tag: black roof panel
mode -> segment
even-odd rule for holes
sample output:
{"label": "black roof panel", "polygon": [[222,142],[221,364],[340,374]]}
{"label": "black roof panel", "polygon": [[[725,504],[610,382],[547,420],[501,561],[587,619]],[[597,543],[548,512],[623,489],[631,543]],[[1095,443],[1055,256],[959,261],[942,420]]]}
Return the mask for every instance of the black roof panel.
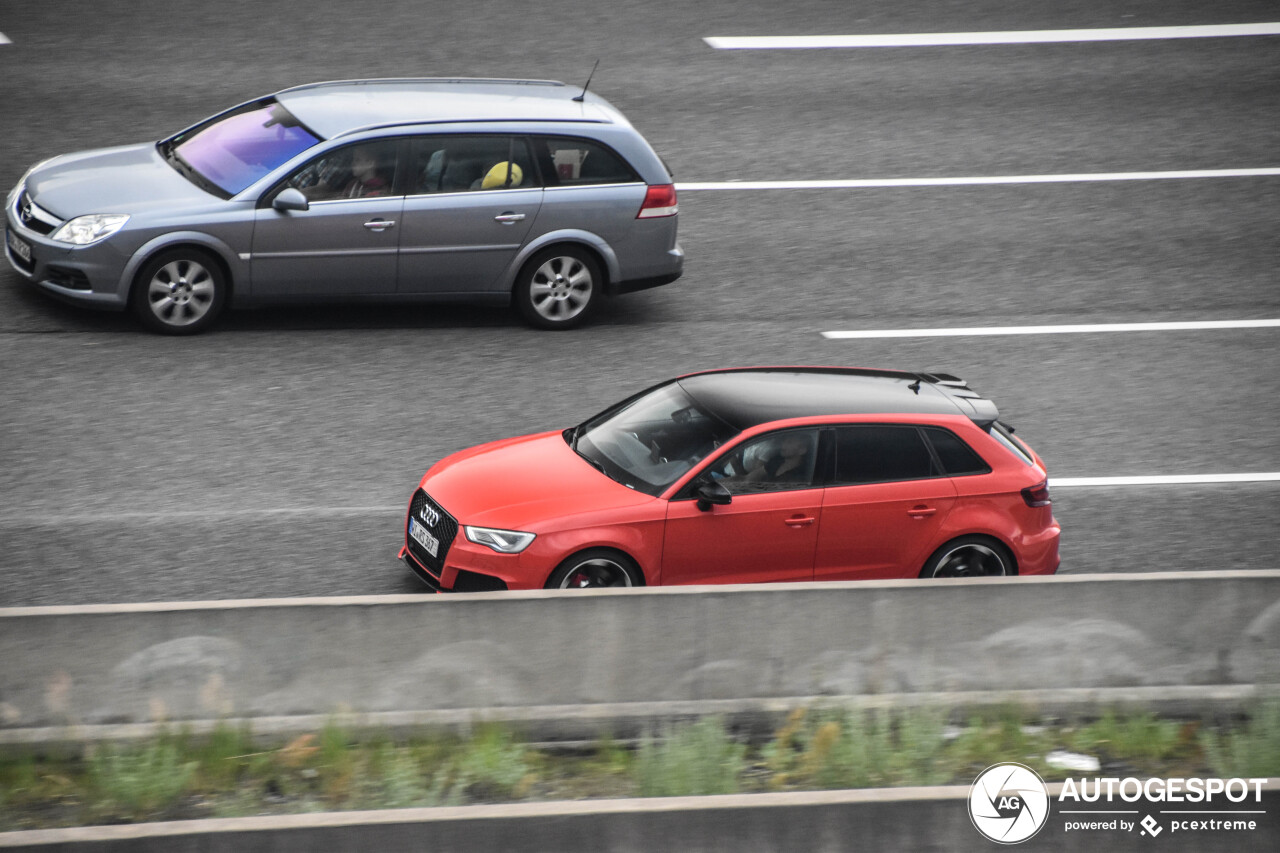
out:
{"label": "black roof panel", "polygon": [[952,377],[944,385],[941,377],[902,371],[837,368],[786,367],[741,369],[700,373],[682,377],[677,381],[701,406],[739,430],[776,420],[809,416],[895,414],[964,415],[976,421],[987,421],[987,411],[977,418],[972,404],[981,401],[995,420],[995,408]]}

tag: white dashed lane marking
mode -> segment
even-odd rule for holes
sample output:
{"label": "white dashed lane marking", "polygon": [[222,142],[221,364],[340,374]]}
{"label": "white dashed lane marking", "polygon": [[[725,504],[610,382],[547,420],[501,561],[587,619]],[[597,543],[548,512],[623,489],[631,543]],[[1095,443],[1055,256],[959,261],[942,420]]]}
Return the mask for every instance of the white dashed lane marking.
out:
{"label": "white dashed lane marking", "polygon": [[823,337],[834,340],[930,337],[952,337],[1118,332],[1189,331],[1247,329],[1280,327],[1280,319],[1259,319],[1253,320],[1203,321],[1057,325],[916,329],[831,331],[822,332]]}
{"label": "white dashed lane marking", "polygon": [[704,41],[713,48],[727,50],[756,49],[813,49],[891,47],[912,47],[1149,40],[1280,35],[1280,22],[1222,25],[1150,27],[948,33],[849,35],[706,37]]}
{"label": "white dashed lane marking", "polygon": [[1164,171],[994,176],[825,180],[757,181],[693,182],[675,184],[678,191],[825,189],[851,189],[1018,184],[1136,181],[1280,176],[1280,167],[1232,169]]}

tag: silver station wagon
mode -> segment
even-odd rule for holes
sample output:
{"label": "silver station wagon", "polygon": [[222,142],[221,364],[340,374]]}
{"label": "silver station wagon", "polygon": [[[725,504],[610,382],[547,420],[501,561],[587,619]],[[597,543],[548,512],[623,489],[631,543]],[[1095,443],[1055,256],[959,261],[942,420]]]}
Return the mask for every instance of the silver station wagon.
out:
{"label": "silver station wagon", "polygon": [[328,82],[292,88],[238,106],[161,141],[64,155],[32,167],[7,197],[6,256],[17,271],[44,291],[78,305],[132,311],[153,331],[187,335],[209,327],[225,307],[306,300],[462,301],[514,306],[530,325],[566,329],[586,321],[603,297],[667,284],[681,276],[684,255],[677,241],[677,199],[672,177],[657,154],[617,109],[595,94],[554,81],[430,78]]}

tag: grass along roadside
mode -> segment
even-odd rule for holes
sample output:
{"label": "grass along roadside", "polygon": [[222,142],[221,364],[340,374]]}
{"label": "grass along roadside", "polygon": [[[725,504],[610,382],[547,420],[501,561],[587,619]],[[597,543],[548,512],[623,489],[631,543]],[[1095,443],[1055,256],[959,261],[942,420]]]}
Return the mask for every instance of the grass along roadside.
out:
{"label": "grass along roadside", "polygon": [[[744,742],[717,716],[659,730],[633,744],[604,739],[581,749],[547,749],[526,745],[510,727],[478,724],[468,737],[429,733],[397,741],[384,734],[357,736],[336,723],[265,750],[245,727],[221,726],[201,737],[164,725],[142,742],[90,744],[76,758],[12,750],[0,758],[0,831],[109,823],[515,801],[702,794],[969,783],[985,767],[1004,760],[1028,764],[1050,781],[1072,775],[1175,776],[1280,776],[1280,700],[1258,705],[1246,718],[1227,722],[1164,718],[1144,711],[1110,711],[1089,719],[1047,719],[1013,706],[960,715],[943,709],[915,708],[898,711],[796,711],[764,742]],[[1068,770],[1050,756],[1064,754],[1098,760],[1097,773]]]}

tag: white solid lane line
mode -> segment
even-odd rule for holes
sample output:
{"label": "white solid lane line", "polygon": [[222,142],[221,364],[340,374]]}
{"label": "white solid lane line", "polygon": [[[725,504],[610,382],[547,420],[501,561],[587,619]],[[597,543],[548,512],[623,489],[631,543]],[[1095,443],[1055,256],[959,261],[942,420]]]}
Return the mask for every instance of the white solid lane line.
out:
{"label": "white solid lane line", "polygon": [[821,333],[826,339],[864,339],[1020,335],[1115,332],[1186,331],[1268,328],[1280,327],[1280,319],[1261,319],[1255,320],[1201,321],[1059,325],[919,329],[826,331]]}
{"label": "white solid lane line", "polygon": [[782,36],[707,37],[703,40],[712,48],[725,50],[744,49],[809,49],[977,45],[1203,38],[1280,35],[1280,22],[1223,25],[1148,27],[948,33]]}
{"label": "white solid lane line", "polygon": [[1193,475],[1105,477],[1083,478],[1049,478],[1050,488],[1078,487],[1176,485],[1220,484],[1271,482],[1280,482],[1280,473],[1254,473],[1250,474],[1217,474]]}
{"label": "white solid lane line", "polygon": [[843,189],[1020,184],[1164,180],[1248,177],[1280,177],[1280,167],[1259,168],[1102,173],[912,178],[826,180],[692,182],[675,184],[678,192],[713,190]]}

